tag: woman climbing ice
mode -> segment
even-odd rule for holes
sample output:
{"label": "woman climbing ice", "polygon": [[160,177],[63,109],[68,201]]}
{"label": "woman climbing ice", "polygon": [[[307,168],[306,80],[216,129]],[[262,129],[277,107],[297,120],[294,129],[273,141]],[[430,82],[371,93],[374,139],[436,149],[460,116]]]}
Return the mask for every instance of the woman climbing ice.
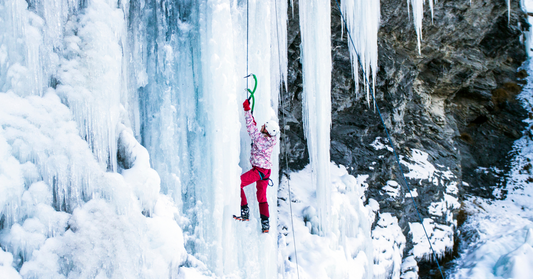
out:
{"label": "woman climbing ice", "polygon": [[274,147],[277,142],[276,136],[279,131],[279,125],[274,121],[268,121],[258,130],[256,123],[250,111],[250,103],[248,99],[243,103],[247,130],[252,140],[252,144],[250,161],[253,169],[241,175],[241,216],[234,216],[235,219],[242,221],[249,221],[249,209],[247,200],[243,188],[248,185],[256,182],[257,196],[261,218],[262,232],[269,233],[269,213],[266,193],[272,166],[271,155]]}

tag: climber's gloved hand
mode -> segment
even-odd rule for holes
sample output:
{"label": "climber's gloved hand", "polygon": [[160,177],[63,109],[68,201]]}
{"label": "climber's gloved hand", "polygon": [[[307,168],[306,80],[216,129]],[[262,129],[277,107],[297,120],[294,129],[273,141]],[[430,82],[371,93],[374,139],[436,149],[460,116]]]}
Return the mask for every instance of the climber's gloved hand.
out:
{"label": "climber's gloved hand", "polygon": [[244,111],[249,111],[251,110],[250,105],[250,103],[248,99],[246,99],[243,104]]}

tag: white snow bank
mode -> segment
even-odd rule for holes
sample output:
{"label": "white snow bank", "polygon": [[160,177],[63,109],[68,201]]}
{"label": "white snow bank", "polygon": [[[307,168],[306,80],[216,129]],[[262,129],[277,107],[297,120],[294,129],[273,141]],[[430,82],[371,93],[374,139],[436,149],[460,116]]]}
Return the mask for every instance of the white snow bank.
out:
{"label": "white snow bank", "polygon": [[13,256],[11,253],[5,252],[0,246],[0,278],[7,279],[20,279],[22,278],[13,266],[12,267],[13,261]]}
{"label": "white snow bank", "polygon": [[[80,136],[68,108],[63,105],[51,88],[44,96],[19,97],[12,92],[0,93],[0,181],[0,212],[5,220],[3,229],[0,233],[0,242],[7,252],[2,252],[2,271],[14,278],[12,266],[20,267],[20,275],[25,277],[38,276],[42,278],[91,278],[101,276],[135,277],[140,275],[149,278],[168,278],[170,274],[178,274],[180,265],[186,257],[182,232],[178,225],[179,211],[168,197],[159,195],[159,176],[150,167],[148,153],[125,128],[121,141],[131,163],[131,167],[124,170],[124,175],[102,171],[88,145]],[[149,210],[152,218],[145,217],[142,213]]]}
{"label": "white snow bank", "polygon": [[[456,266],[452,272],[451,278],[530,278],[531,265],[527,265],[531,258],[531,240],[528,236],[533,226],[532,222],[520,216],[520,210],[514,207],[511,202],[503,201],[489,204],[480,199],[470,199],[465,202],[466,210],[472,214],[469,220],[463,227],[463,231],[472,237],[474,241],[464,248],[462,255],[456,262]],[[527,277],[521,277],[526,273]]]}
{"label": "white snow bank", "polygon": [[431,248],[432,247],[438,257],[442,256],[448,251],[453,250],[453,227],[436,223],[431,218],[424,218],[423,225],[417,222],[413,223],[409,223],[411,237],[414,246],[412,252],[417,259],[434,260]]}
{"label": "white snow bank", "polygon": [[146,218],[140,213],[131,213],[127,216],[116,214],[114,206],[110,203],[100,199],[94,199],[83,206],[76,209],[68,223],[69,229],[61,236],[47,239],[40,249],[33,252],[32,260],[25,262],[21,269],[20,273],[25,277],[37,276],[41,278],[98,278],[99,276],[133,278],[141,277],[148,278],[169,278],[171,274],[177,274],[179,266],[186,258],[186,253],[183,245],[182,232],[177,223],[173,222],[174,216],[171,212],[178,212],[166,196],[160,196],[154,212],[154,218]]}
{"label": "white snow bank", "polygon": [[[290,174],[290,180],[284,177],[281,182],[278,197],[279,222],[278,227],[279,233],[279,256],[280,276],[287,278],[296,278],[296,259],[298,263],[300,278],[373,278],[373,251],[370,233],[370,223],[369,216],[372,216],[363,205],[364,193],[363,179],[358,179],[348,174],[344,167],[331,164],[331,183],[332,195],[331,223],[330,233],[325,236],[316,235],[316,190],[311,182],[311,171],[309,166],[301,171]],[[291,213],[289,205],[289,186],[292,194],[292,217],[294,224],[294,229],[291,224]],[[295,234],[296,244],[293,240],[293,229]],[[375,207],[376,203],[370,203]],[[295,253],[296,247],[297,259]]]}
{"label": "white snow bank", "polygon": [[388,276],[392,276],[392,278],[398,278],[400,275],[402,263],[403,251],[405,247],[406,239],[401,230],[398,224],[398,219],[389,213],[380,213],[380,218],[372,232],[374,251],[374,278],[387,278]]}
{"label": "white snow bank", "polygon": [[529,278],[533,273],[533,228],[527,228],[527,235],[524,243],[516,249],[509,253],[500,257],[494,266],[495,274],[504,278]]}

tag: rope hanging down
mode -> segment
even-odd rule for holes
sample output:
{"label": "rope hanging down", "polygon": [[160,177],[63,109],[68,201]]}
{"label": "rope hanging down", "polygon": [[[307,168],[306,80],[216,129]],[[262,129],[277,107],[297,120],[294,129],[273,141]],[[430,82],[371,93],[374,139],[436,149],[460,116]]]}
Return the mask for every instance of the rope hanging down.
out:
{"label": "rope hanging down", "polygon": [[[367,79],[363,68],[362,69],[365,83],[369,86],[374,103],[379,116],[382,123],[396,159],[402,179],[404,182],[409,192],[417,213],[419,219],[422,225],[425,234],[433,254],[434,259],[437,264],[440,273],[443,279],[445,277],[441,267],[439,263],[434,249],[430,240],[422,219],[416,202],[413,197],[408,183],[404,175],[399,158],[395,147],[391,137],[386,126],[376,101],[374,93],[372,87]],[[337,0],[335,0],[343,21],[349,37],[352,46],[356,54],[358,59],[359,65],[363,65],[361,63],[360,57],[356,49],[345,19],[340,6]]]}

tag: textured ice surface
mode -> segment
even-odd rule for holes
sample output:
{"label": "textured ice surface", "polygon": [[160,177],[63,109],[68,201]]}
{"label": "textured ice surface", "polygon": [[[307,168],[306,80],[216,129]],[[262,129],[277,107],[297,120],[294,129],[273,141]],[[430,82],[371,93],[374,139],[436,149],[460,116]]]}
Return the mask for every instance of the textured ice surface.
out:
{"label": "textured ice surface", "polygon": [[329,149],[330,143],[331,117],[331,71],[332,63],[331,57],[330,2],[323,0],[313,0],[311,1],[302,1],[299,6],[300,10],[301,47],[303,84],[303,102],[302,106],[303,112],[304,131],[307,142],[311,167],[312,184],[316,187],[317,202],[316,206],[320,233],[326,235],[330,224],[331,190],[327,187],[330,183],[330,153]]}

